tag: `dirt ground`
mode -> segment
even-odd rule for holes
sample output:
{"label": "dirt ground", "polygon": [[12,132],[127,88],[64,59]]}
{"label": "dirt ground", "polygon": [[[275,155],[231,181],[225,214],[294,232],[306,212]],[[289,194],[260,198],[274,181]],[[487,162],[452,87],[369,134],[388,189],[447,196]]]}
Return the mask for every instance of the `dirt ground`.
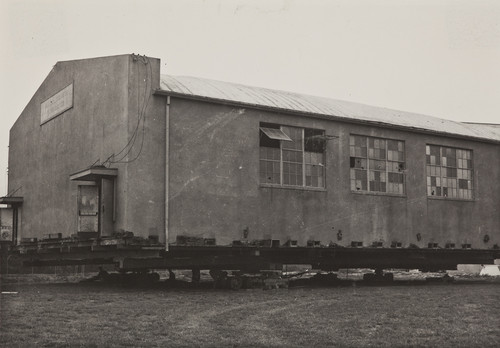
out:
{"label": "dirt ground", "polygon": [[391,285],[352,283],[335,286],[301,286],[273,290],[251,289],[235,291],[223,289],[160,286],[148,287],[123,287],[92,283],[77,283],[72,279],[59,279],[56,283],[26,276],[22,280],[4,279],[0,301],[0,347],[327,347],[402,347],[500,347],[500,281],[492,279],[445,282],[396,282]]}

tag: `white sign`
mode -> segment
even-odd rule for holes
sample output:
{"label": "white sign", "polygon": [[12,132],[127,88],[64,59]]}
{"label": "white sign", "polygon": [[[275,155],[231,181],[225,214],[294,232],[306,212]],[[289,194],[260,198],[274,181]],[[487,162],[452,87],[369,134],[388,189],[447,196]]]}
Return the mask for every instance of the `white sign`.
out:
{"label": "white sign", "polygon": [[45,101],[41,105],[41,124],[46,122],[61,114],[67,110],[73,107],[73,83],[72,83]]}

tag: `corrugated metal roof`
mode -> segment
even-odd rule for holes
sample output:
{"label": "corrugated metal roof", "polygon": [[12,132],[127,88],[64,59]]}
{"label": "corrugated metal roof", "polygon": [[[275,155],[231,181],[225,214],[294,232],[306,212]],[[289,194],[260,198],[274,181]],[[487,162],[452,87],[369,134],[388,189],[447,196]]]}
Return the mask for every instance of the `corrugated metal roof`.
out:
{"label": "corrugated metal roof", "polygon": [[425,131],[442,133],[451,135],[478,138],[493,141],[500,141],[500,132],[492,127],[474,127],[468,124],[442,119],[425,115],[407,112],[326,98],[289,92],[249,86],[225,82],[185,76],[179,76],[161,75],[160,89],[164,92],[186,95],[187,96],[214,99],[228,102],[282,109],[302,113],[313,114],[341,119],[346,121],[378,123]]}
{"label": "corrugated metal roof", "polygon": [[480,123],[464,122],[464,124],[468,127],[484,133],[491,134],[492,138],[496,136],[496,139],[500,139],[500,124],[490,124]]}

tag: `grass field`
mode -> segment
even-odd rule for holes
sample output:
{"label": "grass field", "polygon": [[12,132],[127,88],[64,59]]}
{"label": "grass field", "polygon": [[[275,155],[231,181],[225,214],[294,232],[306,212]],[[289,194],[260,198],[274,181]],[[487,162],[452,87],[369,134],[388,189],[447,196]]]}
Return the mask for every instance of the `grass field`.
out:
{"label": "grass field", "polygon": [[98,284],[59,283],[55,284],[26,283],[18,284],[3,284],[2,291],[18,292],[1,295],[1,320],[0,347],[206,347],[248,347],[252,346],[273,347],[323,347],[330,346],[369,347],[373,346],[390,347],[408,346],[419,347],[500,347],[500,282],[457,282],[431,284],[376,286],[303,287],[265,291],[257,289],[235,291],[214,289],[166,288],[123,288]]}

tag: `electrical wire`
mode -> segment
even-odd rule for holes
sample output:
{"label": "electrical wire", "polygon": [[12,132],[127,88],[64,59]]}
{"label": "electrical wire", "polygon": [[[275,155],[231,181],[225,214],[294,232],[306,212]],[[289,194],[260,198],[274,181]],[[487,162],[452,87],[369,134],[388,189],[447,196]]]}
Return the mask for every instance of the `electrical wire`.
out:
{"label": "electrical wire", "polygon": [[[145,128],[146,120],[145,116],[147,109],[147,107],[149,103],[151,97],[151,93],[150,93],[146,102],[143,109],[143,116],[144,114],[143,120],[142,137],[141,141],[141,145],[137,155],[131,160],[125,163],[131,163],[138,159],[142,152],[144,144],[145,134],[146,126]],[[149,91],[152,87],[152,71],[151,64],[149,64],[145,62],[145,64],[148,64],[149,68],[150,76],[149,80],[150,84],[149,88],[147,90]],[[144,59],[146,59],[145,56]]]}
{"label": "electrical wire", "polygon": [[[144,93],[143,103],[142,108],[140,112],[140,120],[142,120],[142,134],[141,145],[137,155],[131,160],[123,161],[123,160],[131,151],[137,139],[138,135],[138,127],[136,128],[132,144],[129,148],[126,155],[122,156],[120,160],[116,161],[112,161],[112,163],[130,163],[134,161],[139,157],[142,152],[143,147],[144,143],[145,133],[145,115],[150,98],[150,94],[146,101],[146,93],[151,89],[152,81],[151,83],[152,77],[152,70],[151,66],[148,62],[145,57],[141,57],[143,62],[145,66],[149,66],[149,70],[146,68],[146,77],[149,72],[149,78],[147,78]],[[139,126],[139,122],[137,126]]]}
{"label": "electrical wire", "polygon": [[99,158],[88,168],[94,167],[100,160],[100,158]]}
{"label": "electrical wire", "polygon": [[[146,74],[149,72],[149,78],[147,78],[145,89],[145,94],[144,99],[147,101],[143,105],[141,112],[142,116],[142,130],[141,145],[139,150],[137,154],[133,159],[126,161],[111,161],[111,163],[131,163],[138,159],[141,154],[143,149],[145,136],[145,132],[146,128],[145,129],[146,118],[145,118],[147,107],[149,103],[151,96],[151,92],[146,100],[145,96],[147,92],[151,90],[152,86],[152,69],[151,65],[147,60],[146,56],[142,56],[143,62],[148,68]],[[149,82],[149,87],[147,86]],[[135,139],[134,142],[135,145]]]}
{"label": "electrical wire", "polygon": [[[125,146],[119,153],[114,156],[110,156],[112,157],[116,157],[120,155],[123,151],[128,150],[116,161],[110,161],[110,163],[117,163],[122,162],[124,158],[126,158],[132,149],[135,144],[135,142],[137,138],[138,131],[143,115],[142,111],[140,107],[139,96],[139,92],[137,95],[137,104],[138,110],[137,115],[138,113],[137,123],[135,127],[134,131],[128,142]],[[138,68],[137,81],[137,87],[139,87],[139,70]],[[145,89],[147,88],[147,84],[146,83]]]}
{"label": "electrical wire", "polygon": [[[136,59],[141,61],[146,68],[145,73],[146,82],[144,87],[143,100],[141,104],[139,101],[139,92],[138,95],[138,116],[136,125],[132,135],[125,146],[117,153],[111,154],[101,165],[120,163],[123,164],[134,162],[141,154],[143,150],[146,128],[145,126],[146,122],[146,113],[151,97],[151,93],[149,93],[152,87],[152,69],[151,64],[146,56],[137,56]],[[137,154],[131,160],[123,160],[128,157],[134,147],[138,137],[141,132],[141,143]],[[138,69],[137,80],[137,85],[139,88],[140,69]],[[140,130],[141,123],[142,121],[142,130]],[[117,160],[113,159],[120,156]]]}
{"label": "electrical wire", "polygon": [[[131,138],[129,140],[125,147],[117,154],[115,155],[116,157],[120,155],[124,150],[128,148],[127,152],[119,159],[117,161],[113,161],[113,163],[120,162],[125,158],[126,158],[135,144],[135,142],[137,138],[137,134],[143,115],[142,108],[140,107],[139,94],[138,92],[137,94],[137,106],[138,110],[137,112],[138,116],[137,123]],[[137,86],[139,90],[139,82],[140,72],[138,68],[137,81]],[[144,103],[147,90],[147,82],[145,88],[144,92],[143,105]]]}
{"label": "electrical wire", "polygon": [[11,197],[23,187],[21,186],[18,187],[18,188],[10,193],[8,193],[6,197]]}

